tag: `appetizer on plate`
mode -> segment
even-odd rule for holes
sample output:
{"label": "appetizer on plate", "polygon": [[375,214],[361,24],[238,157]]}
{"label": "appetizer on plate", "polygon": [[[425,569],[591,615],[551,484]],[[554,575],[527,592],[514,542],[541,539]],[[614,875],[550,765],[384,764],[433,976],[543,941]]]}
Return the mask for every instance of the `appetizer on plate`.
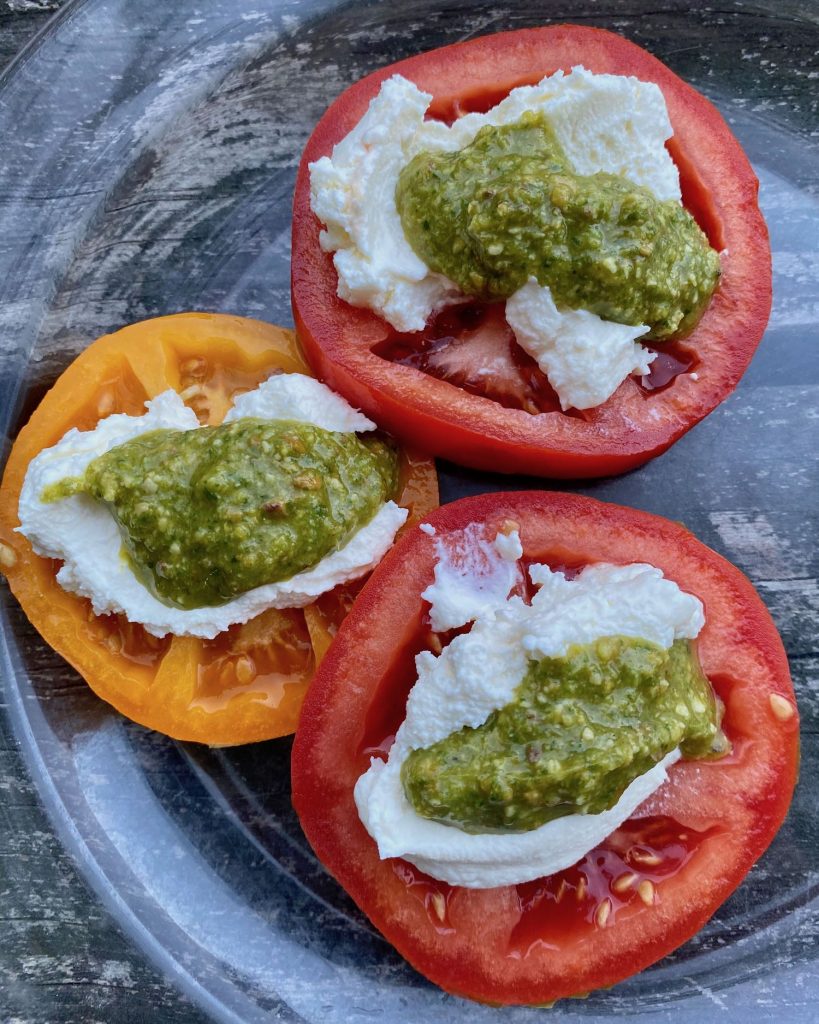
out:
{"label": "appetizer on plate", "polygon": [[437,480],[432,462],[397,450],[366,417],[312,377],[291,332],[253,320],[213,314],[182,314],[136,324],[95,342],[58,378],[14,443],[0,490],[0,558],[8,582],[34,626],[85,678],[94,691],[132,719],[177,738],[222,745],[251,742],[293,732],[307,686],[361,580],[383,556],[406,521],[415,521],[437,504]]}
{"label": "appetizer on plate", "polygon": [[445,505],[404,536],[369,579],[317,674],[303,708],[292,754],[293,800],[315,853],[377,927],[417,969],[448,991],[490,1003],[540,1004],[614,984],[666,955],[694,934],[733,891],[772,839],[788,809],[798,767],[798,720],[785,652],[771,618],[747,578],[681,526],[649,514],[572,495],[534,492],[486,495]]}
{"label": "appetizer on plate", "polygon": [[757,204],[757,179],[740,147],[714,106],[650,54],[616,35],[598,29],[561,26],[492,35],[415,56],[365,77],[333,102],[308,141],[300,166],[294,201],[292,287],[297,334],[318,375],[390,431],[449,459],[479,468],[567,477],[585,477],[627,471],[663,451],[732,392],[763,334],[770,308],[770,254],[766,228]]}

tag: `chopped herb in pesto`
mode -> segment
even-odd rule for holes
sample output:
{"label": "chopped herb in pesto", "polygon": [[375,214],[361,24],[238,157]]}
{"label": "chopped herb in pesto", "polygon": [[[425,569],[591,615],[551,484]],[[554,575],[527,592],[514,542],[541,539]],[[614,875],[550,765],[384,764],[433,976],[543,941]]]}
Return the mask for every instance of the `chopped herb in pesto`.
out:
{"label": "chopped herb in pesto", "polygon": [[456,826],[468,832],[520,832],[532,830],[555,818],[574,813],[598,813],[614,805],[630,783],[679,746],[687,759],[725,754],[727,744],[720,728],[720,709],[709,682],[700,669],[692,644],[680,639],[668,650],[643,639],[616,636],[570,647],[565,657],[534,660],[516,691],[514,701],[492,713],[478,729],[466,727],[428,747],[411,751],[402,768],[402,783],[409,802],[420,815]]}
{"label": "chopped herb in pesto", "polygon": [[453,279],[465,294],[491,299],[508,298],[532,276],[549,287],[558,306],[587,309],[608,320],[650,327],[649,339],[663,339],[692,330],[705,308],[719,279],[719,258],[690,214],[675,200],[660,201],[647,189],[614,174],[576,175],[545,118],[528,112],[516,124],[483,127],[468,146],[454,153],[421,151],[401,172],[395,196],[405,235],[417,254],[431,269]]}
{"label": "chopped herb in pesto", "polygon": [[82,478],[64,480],[46,490],[42,500],[54,500],[83,491],[109,506],[121,529],[125,550],[137,575],[161,601],[187,608],[221,604],[257,586],[286,579],[315,565],[326,555],[344,545],[396,491],[397,454],[380,439],[332,432],[305,423],[244,418],[218,426],[185,431],[157,430],[117,446],[91,462]]}

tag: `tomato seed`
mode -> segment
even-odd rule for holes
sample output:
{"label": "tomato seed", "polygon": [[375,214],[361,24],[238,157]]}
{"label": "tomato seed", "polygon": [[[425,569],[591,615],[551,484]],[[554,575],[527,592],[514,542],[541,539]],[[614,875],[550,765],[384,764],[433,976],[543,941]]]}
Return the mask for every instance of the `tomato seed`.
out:
{"label": "tomato seed", "polygon": [[17,554],[10,545],[0,542],[0,566],[4,569],[9,569],[13,568],[17,561]]}
{"label": "tomato seed", "polygon": [[247,655],[243,655],[237,659],[235,666],[235,672],[236,678],[240,685],[248,685],[256,675],[255,666],[251,658]]}
{"label": "tomato seed", "polygon": [[646,879],[641,881],[637,887],[638,895],[645,905],[650,906],[654,904],[655,892],[653,883],[650,880]]}
{"label": "tomato seed", "polygon": [[612,891],[619,893],[624,892],[632,887],[638,876],[632,872],[627,872],[617,877],[611,884]]}
{"label": "tomato seed", "polygon": [[207,364],[203,358],[199,357],[194,357],[186,360],[180,364],[180,370],[183,375],[194,377],[202,377]]}
{"label": "tomato seed", "polygon": [[110,390],[105,390],[100,396],[97,402],[97,414],[100,419],[108,417],[114,410],[115,401],[113,392]]}
{"label": "tomato seed", "polygon": [[772,693],[769,697],[769,702],[774,715],[779,721],[787,721],[792,718],[795,712],[793,706],[789,700],[776,693]]}
{"label": "tomato seed", "polygon": [[661,863],[662,859],[658,854],[645,851],[636,848],[632,848],[629,852],[628,859],[642,866],[651,867],[657,866]]}

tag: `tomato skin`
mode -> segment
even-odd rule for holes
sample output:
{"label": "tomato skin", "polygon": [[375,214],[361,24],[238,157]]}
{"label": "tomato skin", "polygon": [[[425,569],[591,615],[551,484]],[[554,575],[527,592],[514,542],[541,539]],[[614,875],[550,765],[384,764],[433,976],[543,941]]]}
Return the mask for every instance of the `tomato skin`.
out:
{"label": "tomato skin", "polygon": [[601,561],[648,561],[705,603],[706,624],[697,643],[702,664],[726,707],[724,724],[734,751],[722,761],[678,762],[666,783],[626,823],[634,831],[665,818],[677,824],[681,835],[698,838],[689,859],[666,878],[656,877],[649,904],[636,897],[622,904],[610,893],[616,912],[600,927],[594,904],[568,925],[561,924],[561,909],[544,901],[535,918],[523,911],[531,886],[470,890],[427,879],[400,859],[381,860],[354,807],[353,786],[367,766],[373,738],[394,731],[414,676],[411,660],[422,644],[425,603],[419,595],[434,577],[434,539],[415,527],[389,554],[367,582],[315,679],[303,709],[292,753],[293,801],[306,835],[320,859],[383,934],[422,973],[449,992],[490,1003],[542,1003],[613,984],[651,964],[690,938],[728,897],[773,838],[787,811],[798,768],[798,723],[786,657],[775,626],[756,592],[740,571],[695,539],[684,527],[656,516],[570,494],[523,492],[470,497],[442,507],[426,517],[440,537],[474,522],[486,522],[489,535],[508,519],[519,523],[525,558],[569,565]]}
{"label": "tomato skin", "polygon": [[[743,151],[715,107],[658,60],[634,44],[605,30],[565,25],[485,36],[408,58],[365,77],[339,96],[320,120],[303,153],[294,196],[292,256],[292,298],[297,334],[316,373],[394,434],[460,464],[487,470],[575,478],[622,473],[661,453],[714,408],[736,387],[764,332],[771,306],[771,265],[767,229],[757,204],[758,181]],[[681,172],[683,199],[722,256],[722,280],[705,314],[684,345],[697,355],[697,379],[685,373],[664,391],[645,394],[630,377],[605,404],[579,418],[552,411],[536,417],[466,392],[411,367],[393,364],[371,351],[391,335],[389,326],[372,312],[350,306],[336,296],[337,277],[330,254],[321,251],[318,240],[320,225],[310,208],[309,163],[324,155],[354,127],[386,78],[399,72],[433,95],[431,114],[444,117],[493,104],[517,85],[532,83],[562,67],[566,72],[577,63],[596,73],[629,74],[661,86],[675,133],[668,146]]]}
{"label": "tomato skin", "polygon": [[[309,368],[292,332],[260,321],[220,314],[188,313],[142,321],[95,341],[74,360],[49,391],[16,439],[0,484],[0,545],[10,564],[3,566],[4,575],[26,614],[45,640],[84,677],[93,690],[129,718],[178,739],[223,745],[253,742],[290,734],[295,729],[304,693],[347,607],[344,598],[357,584],[339,588],[304,609],[268,610],[245,624],[234,626],[211,641],[172,636],[159,640],[119,615],[95,616],[89,602],[63,589],[54,578],[60,563],[36,555],[27,539],[17,532],[19,494],[29,463],[42,449],[52,446],[73,426],[85,432],[110,413],[143,414],[145,401],[170,387],[184,394],[193,389],[188,401],[202,422],[220,423],[236,392],[257,386],[275,371],[310,374]],[[437,504],[437,478],[432,461],[403,451],[399,471],[400,499],[409,510],[413,522]]]}

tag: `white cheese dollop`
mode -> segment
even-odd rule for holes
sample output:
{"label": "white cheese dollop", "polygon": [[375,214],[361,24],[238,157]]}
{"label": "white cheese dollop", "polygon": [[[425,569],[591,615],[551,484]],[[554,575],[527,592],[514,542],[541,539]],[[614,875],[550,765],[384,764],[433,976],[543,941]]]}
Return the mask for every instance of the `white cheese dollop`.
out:
{"label": "white cheese dollop", "polygon": [[[500,597],[501,587],[491,589],[497,598],[492,607],[483,606],[469,633],[455,637],[439,656],[424,651],[416,657],[418,679],[408,698],[406,714],[386,762],[375,759],[355,786],[355,799],[362,822],[377,843],[381,858],[403,857],[428,874],[453,884],[481,888],[524,882],[569,867],[616,829],[667,778],[666,769],[680,757],[677,749],[630,785],[614,807],[600,814],[564,816],[524,834],[474,834],[418,816],[406,798],[399,778],[402,764],[412,749],[427,747],[466,726],[479,727],[492,712],[511,701],[531,659],[563,655],[571,644],[591,642],[600,637],[617,634],[645,638],[668,649],[676,638],[694,638],[705,623],[702,604],[651,565],[590,565],[572,581],[540,564],[530,567],[530,579],[540,587],[529,606],[519,597]],[[434,585],[427,592],[433,602],[430,617],[452,621],[448,603],[470,589],[485,597],[487,589],[459,553],[464,539],[455,541],[453,560],[438,542],[439,562]],[[496,564],[489,569],[489,577],[500,571]],[[488,545],[482,557],[491,561]]]}
{"label": "white cheese dollop", "polygon": [[440,632],[458,628],[503,604],[512,590],[523,578],[516,561],[523,555],[518,531],[513,531],[506,535],[499,533],[493,541],[486,538],[484,528],[479,524],[470,524],[458,537],[435,541],[437,557],[433,583],[423,592],[422,597],[430,602],[430,620],[433,631]]}
{"label": "white cheese dollop", "polygon": [[[353,305],[371,308],[402,333],[422,330],[433,311],[460,297],[454,282],[429,270],[406,240],[395,203],[395,190],[401,170],[420,150],[455,151],[470,143],[481,126],[513,124],[528,110],[547,116],[570,162],[580,175],[607,171],[649,188],[658,199],[681,199],[678,173],[664,143],[673,133],[661,89],[653,83],[642,82],[632,76],[598,75],[576,66],[567,76],[560,70],[536,85],[519,87],[486,114],[470,113],[450,125],[424,118],[432,97],[398,74],[385,81],[358,125],[326,156],[310,165],[312,209],[327,228],[321,233],[321,247],[334,253],[339,296]],[[537,299],[530,284],[519,291],[515,315],[521,330],[510,320],[520,345],[541,364],[564,407],[588,408],[607,399],[629,372],[645,372],[652,355],[631,342],[648,327],[626,329],[586,311],[543,310],[552,293]],[[602,352],[600,364],[588,365],[592,343]]]}
{"label": "white cheese dollop", "polygon": [[611,396],[623,380],[630,374],[647,374],[656,354],[635,343],[635,339],[650,330],[646,325],[632,326],[603,320],[587,310],[558,310],[548,286],[540,286],[535,278],[531,279],[506,301],[506,318],[521,347],[533,357],[559,397],[562,409],[588,409],[599,405]]}
{"label": "white cheese dollop", "polygon": [[386,80],[358,125],[334,148],[332,157],[324,157],[310,165],[312,210],[326,226],[319,239],[323,249],[335,253],[339,297],[353,305],[373,309],[399,331],[421,331],[432,311],[460,293],[456,285],[442,276],[431,272],[406,240],[395,203],[395,190],[401,169],[423,145],[419,136],[426,137],[424,115],[432,97],[399,75]]}
{"label": "white cheese dollop", "polygon": [[[45,504],[40,498],[45,488],[66,478],[82,475],[91,461],[112,448],[142,434],[162,428],[189,430],[200,427],[196,416],[172,389],[147,402],[144,416],[118,414],[102,419],[93,431],[70,430],[56,445],[39,453],[30,464],[22,487],[19,505],[20,532],[28,538],[37,554],[64,561],[56,579],[64,589],[90,599],[95,614],[121,613],[156,636],[186,635],[209,639],[236,623],[246,622],[268,608],[302,607],[337,585],[360,577],[380,562],[409,513],[390,500],[341,549],[326,556],[318,564],[283,581],[259,586],[219,606],[183,609],[163,604],[141,583],[123,557],[120,528],[106,507],[83,493]],[[250,416],[271,420],[284,419],[305,422],[336,432],[369,431],[376,426],[320,382],[300,374],[280,374],[238,397],[224,419],[228,421]]]}
{"label": "white cheese dollop", "polygon": [[342,433],[359,432],[368,432],[376,429],[376,424],[346,402],[342,397],[314,378],[295,373],[282,373],[270,377],[255,389],[238,395],[234,398],[232,406],[225,415],[224,422],[251,417],[273,420],[289,420],[311,424],[329,431]]}

